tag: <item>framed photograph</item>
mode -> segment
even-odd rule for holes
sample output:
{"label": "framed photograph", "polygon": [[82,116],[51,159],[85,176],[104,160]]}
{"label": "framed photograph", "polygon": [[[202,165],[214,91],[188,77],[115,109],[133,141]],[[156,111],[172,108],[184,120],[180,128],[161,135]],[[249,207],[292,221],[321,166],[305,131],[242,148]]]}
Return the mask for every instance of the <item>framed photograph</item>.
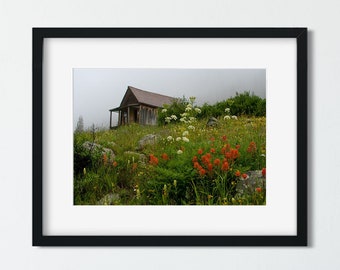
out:
{"label": "framed photograph", "polygon": [[307,246],[307,28],[33,28],[33,246]]}

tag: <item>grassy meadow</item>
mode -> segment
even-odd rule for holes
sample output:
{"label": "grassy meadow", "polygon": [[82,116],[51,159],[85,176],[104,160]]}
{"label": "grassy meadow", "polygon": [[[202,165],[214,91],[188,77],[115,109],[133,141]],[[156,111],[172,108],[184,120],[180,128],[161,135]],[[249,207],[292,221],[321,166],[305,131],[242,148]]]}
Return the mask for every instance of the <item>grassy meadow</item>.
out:
{"label": "grassy meadow", "polygon": [[[265,181],[255,181],[252,186],[244,184],[250,176],[251,172],[258,171],[261,179],[265,180],[266,162],[266,122],[265,113],[261,116],[257,113],[244,113],[237,111],[237,100],[228,100],[210,107],[206,104],[201,107],[196,106],[193,98],[168,106],[159,110],[159,125],[153,126],[143,126],[136,124],[125,125],[112,130],[98,131],[94,129],[85,131],[75,131],[74,136],[74,205],[238,205],[266,205],[266,190]],[[104,152],[99,148],[87,149],[83,147],[84,142],[96,143],[105,149],[109,149],[114,152]],[[141,145],[140,141],[147,135],[152,136],[152,140]],[[213,111],[218,104],[219,108],[218,113]],[[258,104],[253,105],[258,109]]]}

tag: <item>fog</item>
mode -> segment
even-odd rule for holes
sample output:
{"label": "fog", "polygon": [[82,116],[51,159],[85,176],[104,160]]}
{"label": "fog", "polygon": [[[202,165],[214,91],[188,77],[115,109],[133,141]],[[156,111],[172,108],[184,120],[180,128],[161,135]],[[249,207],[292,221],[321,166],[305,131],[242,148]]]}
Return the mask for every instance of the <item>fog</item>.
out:
{"label": "fog", "polygon": [[[94,124],[97,127],[109,128],[110,111],[108,110],[119,106],[128,86],[132,86],[144,90],[175,97],[187,97],[195,96],[197,105],[201,105],[206,102],[210,104],[224,100],[235,95],[236,92],[241,93],[248,91],[265,99],[266,91],[266,73],[265,69],[97,69],[77,68],[73,70],[73,107],[73,120],[75,128],[80,115],[84,121],[84,127],[87,128]],[[113,112],[113,124],[117,121],[117,114]]]}

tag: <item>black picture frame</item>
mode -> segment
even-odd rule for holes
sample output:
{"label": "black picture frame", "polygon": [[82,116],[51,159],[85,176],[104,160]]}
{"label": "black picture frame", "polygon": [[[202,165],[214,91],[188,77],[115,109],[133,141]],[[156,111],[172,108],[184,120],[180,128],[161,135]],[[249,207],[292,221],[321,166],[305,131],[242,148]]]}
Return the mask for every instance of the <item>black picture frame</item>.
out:
{"label": "black picture frame", "polygon": [[[308,237],[307,230],[307,28],[33,28],[33,164],[33,246],[306,246]],[[44,167],[43,144],[43,99],[44,91],[43,87],[44,43],[45,38],[291,38],[296,39],[297,49],[297,135],[297,220],[297,234],[292,236],[280,235],[227,235],[211,236],[207,235],[183,236],[166,236],[162,235],[144,236],[127,235],[123,236],[109,235],[98,236],[94,235],[74,236],[63,235],[53,236],[43,234],[43,190],[44,182],[43,175]]]}

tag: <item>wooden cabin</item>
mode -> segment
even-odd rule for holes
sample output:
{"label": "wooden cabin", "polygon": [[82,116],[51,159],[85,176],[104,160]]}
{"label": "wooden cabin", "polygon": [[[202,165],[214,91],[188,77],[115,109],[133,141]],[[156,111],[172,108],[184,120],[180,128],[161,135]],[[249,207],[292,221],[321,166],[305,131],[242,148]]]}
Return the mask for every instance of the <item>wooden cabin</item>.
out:
{"label": "wooden cabin", "polygon": [[132,123],[138,123],[144,125],[155,125],[157,122],[158,109],[162,107],[165,104],[171,104],[175,99],[175,98],[143,90],[130,86],[128,86],[127,90],[121,102],[120,106],[116,108],[110,109],[110,128],[116,127],[112,125],[112,112],[118,112],[118,126],[124,125]]}

